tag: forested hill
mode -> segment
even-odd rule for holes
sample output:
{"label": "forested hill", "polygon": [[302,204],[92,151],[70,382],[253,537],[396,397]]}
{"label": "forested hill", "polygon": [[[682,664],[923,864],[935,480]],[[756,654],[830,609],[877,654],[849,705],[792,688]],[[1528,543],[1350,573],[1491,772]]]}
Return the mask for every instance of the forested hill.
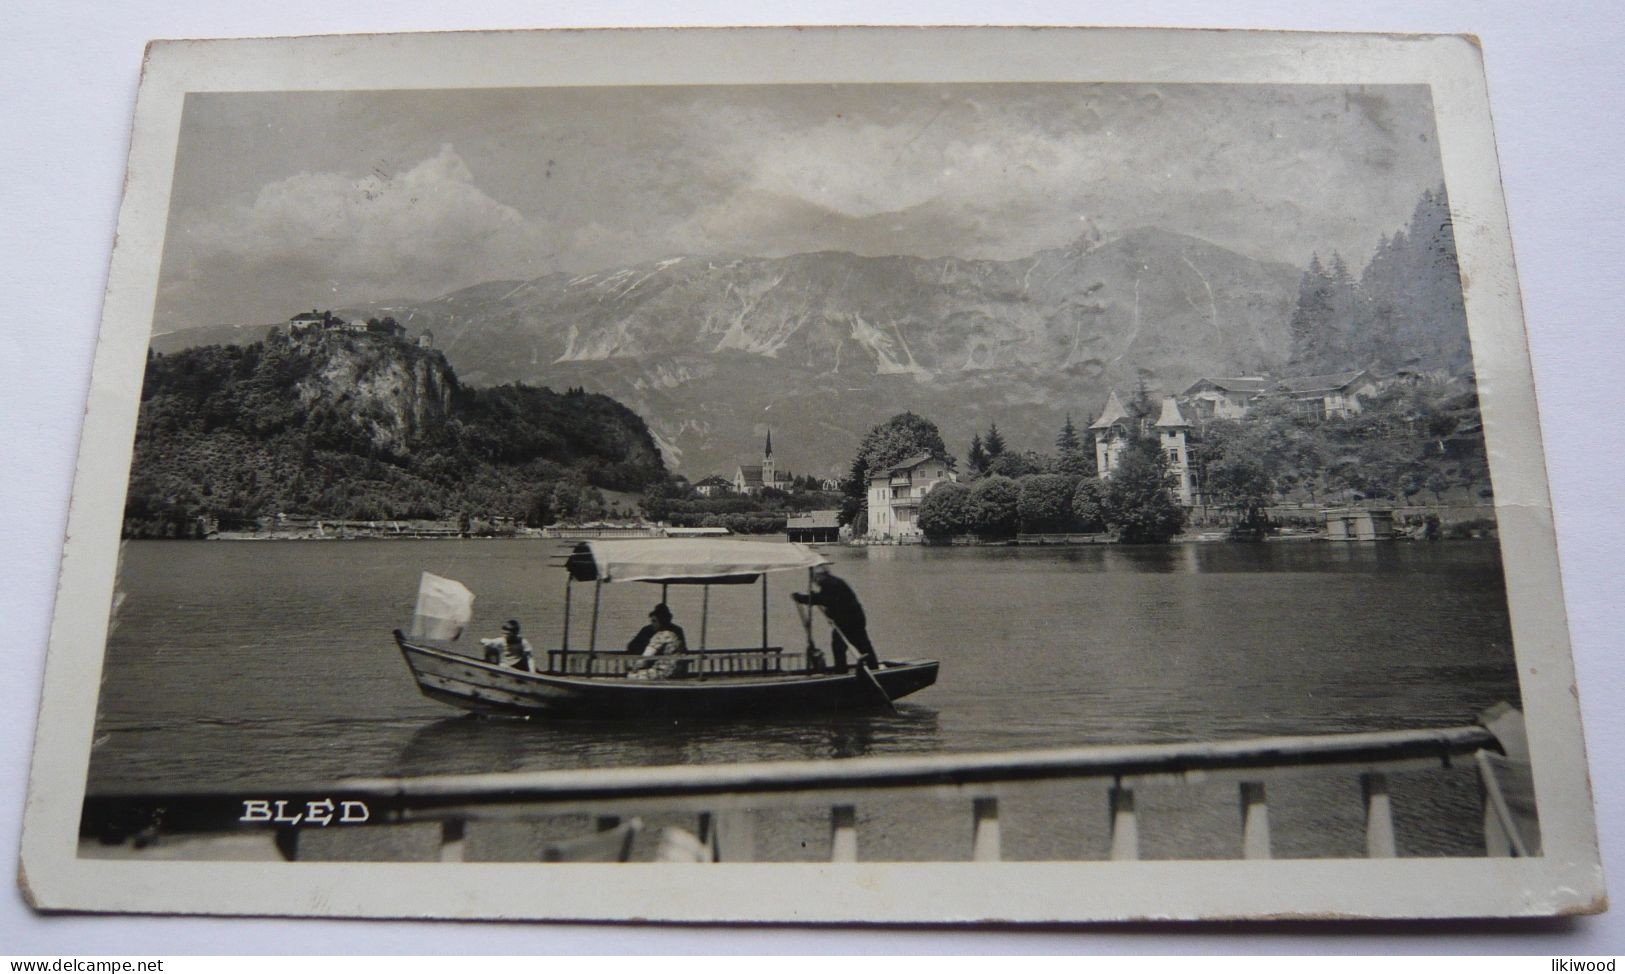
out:
{"label": "forested hill", "polygon": [[176,525],[199,516],[218,518],[223,526],[282,513],[361,519],[514,516],[545,522],[577,493],[599,488],[636,491],[665,477],[663,461],[643,419],[610,397],[514,384],[485,389],[462,386],[441,354],[382,335],[331,333],[298,338],[277,334],[247,346],[206,346],[148,358],[126,512],[127,535],[177,534]]}

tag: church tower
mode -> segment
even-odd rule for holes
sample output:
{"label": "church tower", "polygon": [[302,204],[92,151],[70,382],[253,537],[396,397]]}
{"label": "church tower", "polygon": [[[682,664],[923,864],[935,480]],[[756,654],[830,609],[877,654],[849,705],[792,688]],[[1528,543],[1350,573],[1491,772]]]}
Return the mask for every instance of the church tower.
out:
{"label": "church tower", "polygon": [[771,427],[767,431],[761,473],[763,487],[775,487],[775,469],[773,457],[771,435]]}

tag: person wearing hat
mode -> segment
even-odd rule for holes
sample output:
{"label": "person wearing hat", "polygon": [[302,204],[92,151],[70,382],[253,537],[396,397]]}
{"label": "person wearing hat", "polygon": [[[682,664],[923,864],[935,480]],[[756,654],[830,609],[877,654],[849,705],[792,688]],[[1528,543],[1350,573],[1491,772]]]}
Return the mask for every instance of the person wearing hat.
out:
{"label": "person wearing hat", "polygon": [[511,618],[502,627],[503,636],[498,638],[482,639],[481,643],[485,651],[485,662],[495,664],[499,663],[529,671],[534,671],[534,659],[531,644],[522,636],[520,622]]}
{"label": "person wearing hat", "polygon": [[672,614],[667,604],[659,603],[649,613],[649,624],[642,628],[627,645],[627,653],[641,654],[641,658],[633,662],[627,674],[629,678],[640,679],[666,678],[677,674],[681,661],[673,657],[687,652],[685,633],[672,620]]}
{"label": "person wearing hat", "polygon": [[880,661],[867,633],[865,613],[857,596],[847,583],[830,572],[828,565],[818,565],[812,569],[812,589],[810,594],[792,593],[792,599],[800,604],[820,607],[835,629],[831,644],[837,672],[846,672],[848,668],[846,649],[848,643],[859,651],[862,665],[872,669],[880,669]]}

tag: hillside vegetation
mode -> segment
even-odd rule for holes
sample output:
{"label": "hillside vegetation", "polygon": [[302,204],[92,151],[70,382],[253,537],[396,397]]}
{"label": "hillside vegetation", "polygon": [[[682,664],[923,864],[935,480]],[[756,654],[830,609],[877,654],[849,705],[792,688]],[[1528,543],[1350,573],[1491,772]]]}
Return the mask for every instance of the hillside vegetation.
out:
{"label": "hillside vegetation", "polygon": [[293,339],[279,333],[247,346],[206,346],[148,359],[126,507],[125,534],[132,536],[185,536],[198,517],[216,518],[224,528],[285,512],[359,520],[509,515],[542,524],[597,488],[635,492],[666,478],[665,466],[645,423],[610,397],[514,384],[485,389],[462,386],[441,353],[376,335],[329,334]]}

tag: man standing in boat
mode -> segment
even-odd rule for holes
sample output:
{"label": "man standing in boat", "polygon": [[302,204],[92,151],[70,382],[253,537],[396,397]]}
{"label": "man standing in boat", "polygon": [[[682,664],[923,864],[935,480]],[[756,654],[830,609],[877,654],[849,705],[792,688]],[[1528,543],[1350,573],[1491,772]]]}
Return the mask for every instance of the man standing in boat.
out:
{"label": "man standing in boat", "polygon": [[849,643],[860,652],[862,665],[872,669],[879,669],[880,662],[867,633],[865,614],[858,598],[849,585],[831,573],[827,564],[812,568],[812,594],[792,593],[792,597],[797,603],[820,606],[836,631],[832,646],[837,670],[843,672],[847,670],[846,644]]}

